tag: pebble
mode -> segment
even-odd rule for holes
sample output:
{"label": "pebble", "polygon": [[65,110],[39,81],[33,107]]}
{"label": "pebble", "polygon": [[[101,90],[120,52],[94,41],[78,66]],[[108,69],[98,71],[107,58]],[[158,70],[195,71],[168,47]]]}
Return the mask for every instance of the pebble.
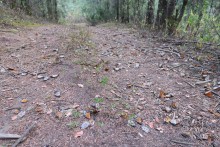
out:
{"label": "pebble", "polygon": [[59,91],[55,91],[54,94],[56,97],[60,97],[61,96],[61,92]]}
{"label": "pebble", "polygon": [[90,123],[86,121],[87,122],[83,122],[82,126],[81,124],[81,129],[85,129],[89,127],[90,125]]}
{"label": "pebble", "polygon": [[50,77],[46,76],[42,79],[45,81],[49,80],[49,78]]}
{"label": "pebble", "polygon": [[51,78],[56,78],[60,75],[57,74],[53,74],[55,75],[51,75]]}
{"label": "pebble", "polygon": [[5,73],[6,72],[5,68],[1,68],[0,71],[1,73]]}
{"label": "pebble", "polygon": [[175,126],[175,125],[179,124],[179,121],[175,119],[172,119],[170,122],[171,124]]}
{"label": "pebble", "polygon": [[132,127],[136,127],[136,125],[134,121],[132,120],[128,120],[128,125]]}
{"label": "pebble", "polygon": [[113,69],[116,71],[119,71],[121,69],[117,67]]}
{"label": "pebble", "polygon": [[37,78],[39,79],[43,79],[45,77],[42,75],[38,75]]}
{"label": "pebble", "polygon": [[20,111],[22,112],[18,113],[18,115],[21,119],[26,113],[25,111]]}
{"label": "pebble", "polygon": [[26,72],[23,72],[22,71],[21,76],[25,76],[29,73]]}
{"label": "pebble", "polygon": [[139,63],[135,63],[134,69],[135,68],[139,68],[140,66],[140,64]]}
{"label": "pebble", "polygon": [[149,133],[150,131],[149,127],[148,127],[144,125],[142,125],[141,128],[145,133]]}
{"label": "pebble", "polygon": [[182,132],[181,135],[186,138],[190,138],[191,135],[190,132]]}
{"label": "pebble", "polygon": [[165,112],[169,113],[173,110],[169,107],[165,107],[164,110]]}

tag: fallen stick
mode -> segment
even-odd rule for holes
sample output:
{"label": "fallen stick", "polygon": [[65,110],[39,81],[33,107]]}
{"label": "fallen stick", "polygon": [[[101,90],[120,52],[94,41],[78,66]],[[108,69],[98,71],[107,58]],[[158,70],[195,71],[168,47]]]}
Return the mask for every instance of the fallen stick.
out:
{"label": "fallen stick", "polygon": [[0,133],[0,139],[17,139],[21,137],[20,135],[14,134],[10,134]]}
{"label": "fallen stick", "polygon": [[193,146],[197,144],[186,142],[175,140],[170,140],[171,142],[179,144],[188,145],[193,145]]}
{"label": "fallen stick", "polygon": [[35,127],[36,123],[33,123],[23,134],[12,146],[13,147],[17,147],[18,144],[22,142],[25,137],[29,134],[31,130]]}

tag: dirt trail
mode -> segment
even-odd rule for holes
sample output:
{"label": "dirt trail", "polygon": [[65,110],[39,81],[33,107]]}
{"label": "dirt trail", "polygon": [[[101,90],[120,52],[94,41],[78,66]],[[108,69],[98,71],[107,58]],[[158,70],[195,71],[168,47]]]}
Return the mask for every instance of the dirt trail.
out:
{"label": "dirt trail", "polygon": [[[194,86],[196,79],[190,76],[190,71],[186,67],[188,60],[179,58],[178,53],[175,46],[160,43],[153,39],[150,33],[145,32],[145,37],[141,38],[139,32],[128,28],[104,27],[100,26],[94,27],[80,27],[74,26],[70,27],[55,25],[49,25],[30,29],[25,29],[15,33],[11,32],[0,32],[0,116],[0,132],[15,134],[21,134],[35,121],[37,125],[20,146],[101,146],[207,146],[220,146],[220,125],[217,110],[220,106],[218,105],[219,97],[209,98],[200,92],[201,86]],[[73,48],[70,42],[71,33],[76,33],[80,29],[82,33],[90,32],[89,45]],[[90,105],[99,104],[99,112],[93,115],[92,111],[90,120],[81,114],[91,111]],[[79,138],[74,137],[75,133],[80,131],[80,125],[86,121],[90,122],[91,126],[83,130],[83,135]],[[0,145],[9,146],[14,143],[14,140],[0,140]],[[142,126],[150,130],[144,133]],[[134,122],[135,127],[129,126]],[[137,117],[139,121],[140,125],[136,122]],[[170,123],[171,119],[175,122]]]}

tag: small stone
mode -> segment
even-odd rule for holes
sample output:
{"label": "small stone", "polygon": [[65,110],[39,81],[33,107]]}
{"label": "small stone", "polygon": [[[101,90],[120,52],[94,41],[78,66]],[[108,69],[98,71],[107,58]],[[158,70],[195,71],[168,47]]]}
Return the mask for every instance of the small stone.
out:
{"label": "small stone", "polygon": [[182,77],[186,76],[185,75],[185,73],[181,72],[180,75]]}
{"label": "small stone", "polygon": [[61,58],[62,58],[66,57],[63,55],[58,56]]}
{"label": "small stone", "polygon": [[26,113],[25,111],[20,111],[22,112],[18,113],[18,117],[22,118]]}
{"label": "small stone", "polygon": [[87,122],[83,122],[82,126],[81,124],[81,129],[85,129],[89,127],[90,125],[90,123],[86,121]]}
{"label": "small stone", "polygon": [[47,76],[42,79],[45,81],[49,80],[49,77]]}
{"label": "small stone", "polygon": [[143,110],[144,108],[143,107],[139,105],[138,108],[139,110]]}
{"label": "small stone", "polygon": [[58,74],[53,74],[55,75],[51,75],[51,78],[56,78],[60,75]]}
{"label": "small stone", "polygon": [[39,79],[43,79],[45,77],[42,75],[38,75],[37,78]]}
{"label": "small stone", "polygon": [[179,121],[176,119],[171,119],[170,123],[175,126],[175,125],[179,124]]}
{"label": "small stone", "polygon": [[121,69],[117,67],[113,69],[116,71],[119,71]]}
{"label": "small stone", "polygon": [[203,140],[208,140],[209,139],[209,135],[207,134],[202,134],[201,137]]}
{"label": "small stone", "polygon": [[136,125],[134,121],[132,120],[128,120],[128,125],[132,127],[136,127]]}
{"label": "small stone", "polygon": [[5,73],[6,72],[5,68],[1,68],[0,71],[1,73]]}
{"label": "small stone", "polygon": [[149,127],[148,127],[144,125],[141,126],[142,130],[146,133],[149,133],[150,131]]}
{"label": "small stone", "polygon": [[191,136],[190,132],[182,132],[181,135],[186,138],[190,138]]}
{"label": "small stone", "polygon": [[165,107],[164,110],[165,112],[169,113],[173,110],[169,107]]}
{"label": "small stone", "polygon": [[220,81],[216,84],[220,85]]}
{"label": "small stone", "polygon": [[26,72],[23,72],[22,71],[21,76],[25,76],[29,73]]}
{"label": "small stone", "polygon": [[84,86],[85,85],[79,84],[78,83],[78,87],[83,88]]}
{"label": "small stone", "polygon": [[57,48],[52,50],[55,52],[58,52],[59,49]]}
{"label": "small stone", "polygon": [[139,63],[135,63],[134,68],[139,68],[140,66],[140,64]]}
{"label": "small stone", "polygon": [[59,91],[55,91],[54,94],[56,97],[60,97],[61,96],[61,92]]}

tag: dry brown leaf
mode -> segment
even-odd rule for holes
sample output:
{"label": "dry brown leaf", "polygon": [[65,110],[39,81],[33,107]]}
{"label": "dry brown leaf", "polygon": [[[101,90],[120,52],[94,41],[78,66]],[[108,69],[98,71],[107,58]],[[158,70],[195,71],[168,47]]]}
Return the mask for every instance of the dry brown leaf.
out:
{"label": "dry brown leaf", "polygon": [[29,101],[26,99],[22,99],[21,102],[23,103],[27,103]]}
{"label": "dry brown leaf", "polygon": [[164,118],[164,120],[167,124],[168,123],[171,121],[171,118],[167,116],[168,117]]}
{"label": "dry brown leaf", "polygon": [[207,93],[206,91],[204,95],[210,98],[214,97],[213,96],[213,93],[211,91],[207,91]]}
{"label": "dry brown leaf", "polygon": [[56,113],[56,118],[61,119],[63,115],[62,112],[58,111]]}
{"label": "dry brown leaf", "polygon": [[86,118],[89,119],[91,118],[91,115],[88,111],[85,115]]}
{"label": "dry brown leaf", "polygon": [[83,135],[83,131],[78,131],[80,132],[76,132],[74,136],[76,138],[78,138],[82,136]]}
{"label": "dry brown leaf", "polygon": [[171,105],[172,108],[176,109],[177,107],[177,103],[176,102],[172,102]]}
{"label": "dry brown leaf", "polygon": [[142,118],[138,117],[137,116],[136,121],[137,123],[141,125],[142,125],[143,121]]}
{"label": "dry brown leaf", "polygon": [[35,111],[42,114],[43,112],[44,114],[43,108],[41,106],[37,106],[35,109]]}
{"label": "dry brown leaf", "polygon": [[162,90],[160,90],[159,98],[165,98],[166,96],[165,92]]}

